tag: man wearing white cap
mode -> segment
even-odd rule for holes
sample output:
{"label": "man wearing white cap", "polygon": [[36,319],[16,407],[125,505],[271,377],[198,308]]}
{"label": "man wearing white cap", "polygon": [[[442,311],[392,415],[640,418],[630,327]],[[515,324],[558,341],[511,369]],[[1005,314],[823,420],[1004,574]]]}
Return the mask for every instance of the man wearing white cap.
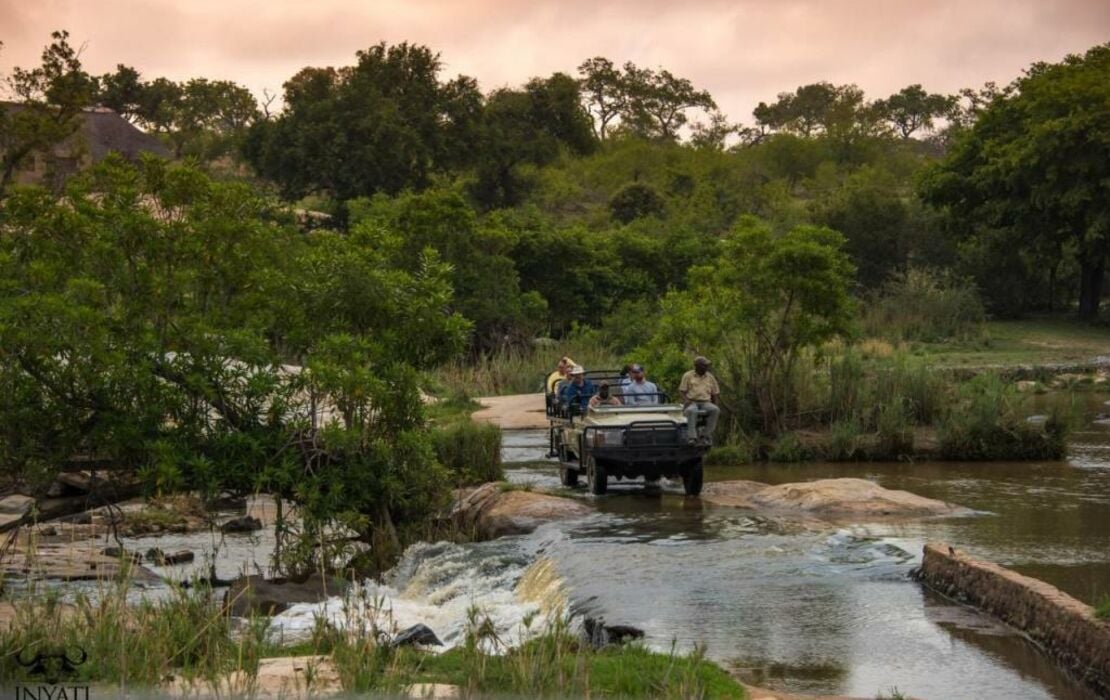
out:
{"label": "man wearing white cap", "polygon": [[575,364],[569,371],[570,381],[560,390],[560,400],[564,406],[582,411],[586,411],[590,399],[596,391],[594,384],[586,378],[584,368]]}

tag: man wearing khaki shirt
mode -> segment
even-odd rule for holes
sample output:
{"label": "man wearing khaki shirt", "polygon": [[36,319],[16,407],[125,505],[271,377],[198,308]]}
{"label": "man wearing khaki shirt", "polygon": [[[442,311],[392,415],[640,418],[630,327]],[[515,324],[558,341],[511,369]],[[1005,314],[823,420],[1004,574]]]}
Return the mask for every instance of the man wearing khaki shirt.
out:
{"label": "man wearing khaki shirt", "polygon": [[[717,380],[708,370],[710,363],[705,357],[699,356],[694,359],[694,369],[684,374],[679,387],[687,420],[688,443],[710,445],[719,415],[719,408],[717,404],[720,392]],[[703,435],[696,435],[699,412],[706,414],[705,431]]]}

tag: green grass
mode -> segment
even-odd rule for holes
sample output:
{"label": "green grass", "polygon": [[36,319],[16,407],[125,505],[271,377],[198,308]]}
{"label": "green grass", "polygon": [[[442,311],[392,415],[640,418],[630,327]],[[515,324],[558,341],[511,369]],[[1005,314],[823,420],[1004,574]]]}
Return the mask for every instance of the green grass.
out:
{"label": "green grass", "polygon": [[993,321],[986,324],[986,340],[976,343],[949,343],[915,344],[911,346],[914,354],[925,355],[934,365],[950,367],[1006,366],[1023,365],[1084,363],[1099,355],[1106,355],[1110,349],[1110,326],[1089,324],[1072,319],[1051,318],[1010,321]]}
{"label": "green grass", "polygon": [[1106,620],[1110,620],[1110,594],[1104,594],[1095,607],[1095,616],[1100,619]]}

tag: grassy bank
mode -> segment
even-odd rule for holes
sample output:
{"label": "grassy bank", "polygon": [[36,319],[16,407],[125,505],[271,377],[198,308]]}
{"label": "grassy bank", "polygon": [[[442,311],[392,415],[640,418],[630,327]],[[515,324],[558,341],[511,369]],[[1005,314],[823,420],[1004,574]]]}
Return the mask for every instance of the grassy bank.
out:
{"label": "grassy bank", "polygon": [[[218,687],[223,695],[250,696],[261,659],[276,656],[322,655],[329,659],[344,691],[391,694],[417,683],[448,683],[462,688],[468,697],[522,696],[526,697],[743,698],[743,687],[696,649],[691,655],[655,653],[636,645],[595,650],[559,621],[546,625],[539,634],[499,630],[476,610],[472,612],[464,644],[439,655],[381,644],[379,631],[389,621],[373,612],[356,620],[352,611],[344,632],[319,623],[310,640],[289,646],[278,646],[269,641],[268,618],[256,618],[239,625],[225,615],[219,599],[209,588],[177,589],[166,601],[127,604],[128,584],[106,584],[95,602],[83,597],[66,606],[50,595],[15,601],[11,624],[0,632],[0,684],[7,685],[33,680],[18,659],[21,649],[26,660],[38,652],[83,649],[88,656],[67,682],[156,691],[171,678],[203,691]],[[349,609],[380,607],[381,601],[357,600]],[[518,634],[529,641],[512,646],[508,639]],[[526,619],[525,629],[536,623]]]}
{"label": "grassy bank", "polygon": [[1046,318],[1010,321],[993,321],[984,323],[984,336],[975,342],[922,343],[911,346],[911,352],[927,358],[936,365],[946,367],[1014,366],[1068,364],[1090,362],[1092,358],[1110,353],[1110,326],[1082,322],[1067,318]]}

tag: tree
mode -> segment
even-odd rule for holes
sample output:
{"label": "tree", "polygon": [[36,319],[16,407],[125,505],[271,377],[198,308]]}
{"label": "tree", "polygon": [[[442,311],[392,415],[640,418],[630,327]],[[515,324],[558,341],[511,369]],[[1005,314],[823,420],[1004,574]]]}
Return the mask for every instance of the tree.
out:
{"label": "tree", "polygon": [[144,85],[139,72],[134,68],[118,63],[116,72],[102,75],[98,80],[98,88],[97,101],[100,105],[111,109],[124,118],[134,123],[139,122],[141,118],[140,114],[142,110]]}
{"label": "tree", "polygon": [[622,123],[631,132],[641,137],[665,140],[676,140],[679,131],[688,121],[687,110],[698,108],[707,111],[716,110],[716,105],[709,93],[703,90],[697,90],[688,79],[677,77],[665,69],[655,70],[637,67],[630,62],[625,64],[623,83],[626,97]]}
{"label": "tree", "polygon": [[875,106],[878,111],[904,139],[908,139],[917,131],[932,131],[935,119],[950,114],[955,100],[945,95],[927,93],[919,83],[907,87],[884,100],[879,100]]}
{"label": "tree", "polygon": [[69,44],[69,34],[65,31],[52,32],[52,42],[41,53],[41,65],[32,69],[14,68],[6,86],[16,102],[16,107],[10,111],[5,109],[0,131],[0,198],[4,197],[18,169],[23,165],[28,157],[37,152],[47,152],[73,135],[79,128],[82,111],[92,103],[96,88],[95,80],[83,70],[78,51]]}
{"label": "tree", "polygon": [[724,241],[715,262],[691,270],[688,290],[670,292],[662,301],[663,314],[646,351],[658,367],[687,365],[691,352],[711,357],[726,388],[722,395],[723,407],[737,429],[756,427],[773,436],[782,430],[796,403],[793,384],[795,369],[804,352],[850,330],[855,308],[849,292],[855,272],[849,258],[843,251],[843,236],[829,229],[803,225],[777,236],[766,223],[747,216]]}
{"label": "tree", "polygon": [[439,82],[440,58],[426,47],[407,43],[390,46],[382,43],[357,53],[357,65],[343,68],[305,68],[285,84],[285,110],[274,119],[257,122],[244,145],[244,155],[260,174],[277,182],[290,198],[316,191],[326,192],[342,200],[383,192],[392,194],[411,188],[426,188],[433,174],[456,164],[466,142],[475,138],[476,107],[480,99],[474,81],[465,78],[446,84]]}
{"label": "tree", "polygon": [[627,96],[622,73],[610,60],[603,57],[594,57],[583,62],[578,67],[580,90],[587,110],[591,116],[595,135],[600,141],[607,138],[609,125],[627,109]]}
{"label": "tree", "polygon": [[561,72],[546,78],[532,78],[522,90],[500,89],[488,96],[482,115],[475,158],[476,181],[471,192],[482,207],[491,208],[517,205],[522,199],[528,186],[520,170],[525,165],[542,166],[554,160],[563,149],[576,154],[592,152],[596,144],[590,125],[589,116],[582,107],[576,81]]}
{"label": "tree", "polygon": [[282,212],[242,183],[218,183],[194,168],[148,159],[136,167],[112,156],[74,180],[62,199],[35,188],[17,189],[0,212],[0,475],[49,484],[59,469],[83,458],[102,459],[139,478],[150,492],[195,489],[206,495],[264,489],[299,503],[308,542],[339,518],[387,560],[446,499],[447,476],[435,462],[425,426],[416,373],[461,351],[470,325],[448,309],[453,303],[449,269],[431,251],[403,269],[394,264],[402,237],[395,232],[315,233],[309,238],[280,223]]}
{"label": "tree", "polygon": [[638,218],[649,216],[657,216],[663,214],[665,210],[665,204],[662,197],[654,187],[644,183],[634,182],[627,184],[617,191],[610,200],[609,205],[613,218],[622,223],[626,224]]}
{"label": "tree", "polygon": [[976,237],[992,230],[1011,230],[1029,249],[1072,251],[1079,268],[1079,316],[1096,318],[1101,302],[1107,259],[1110,249],[1110,197],[1106,196],[1105,183],[1110,180],[1110,90],[1110,44],[1104,44],[1055,64],[1036,63],[1006,90],[997,94],[980,112],[974,126],[958,135],[946,159],[929,170],[922,184],[922,195],[930,202],[946,210],[966,236]]}

